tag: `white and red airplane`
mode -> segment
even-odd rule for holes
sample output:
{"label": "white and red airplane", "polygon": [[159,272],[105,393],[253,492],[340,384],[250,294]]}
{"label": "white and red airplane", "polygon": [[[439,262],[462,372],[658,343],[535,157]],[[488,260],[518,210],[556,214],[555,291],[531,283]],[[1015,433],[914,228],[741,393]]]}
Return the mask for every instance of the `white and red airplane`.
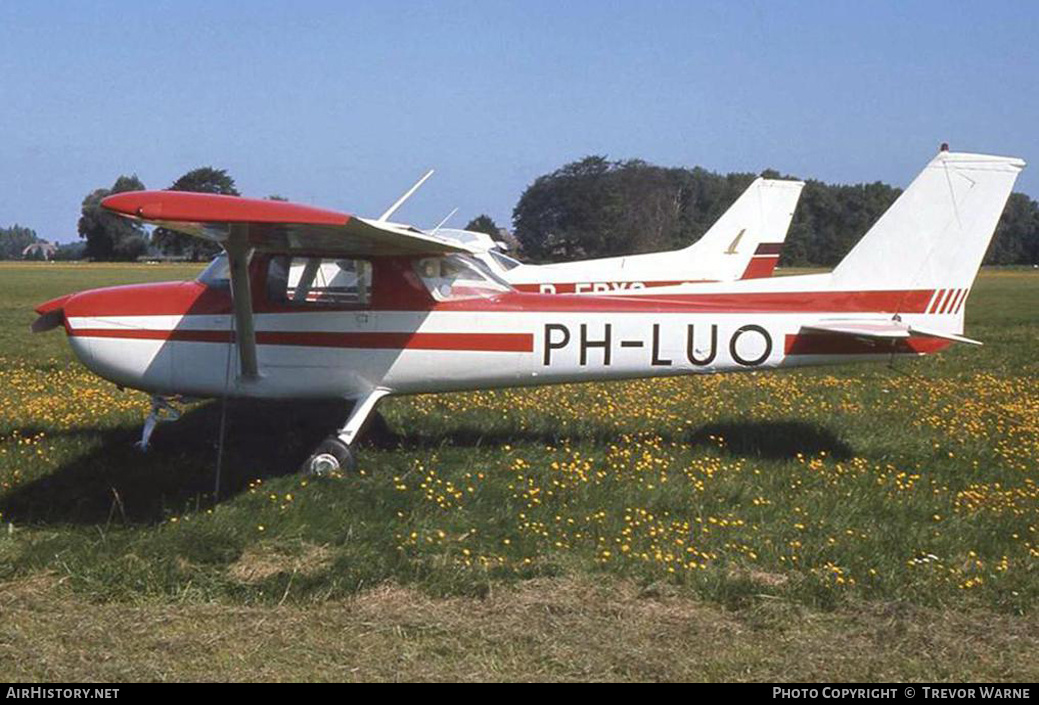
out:
{"label": "white and red airplane", "polygon": [[1024,162],[1019,159],[941,151],[831,273],[658,288],[623,297],[520,293],[476,264],[461,243],[407,227],[289,203],[170,191],[120,193],[102,202],[109,210],[219,242],[227,253],[194,281],[103,288],[64,296],[39,306],[34,331],[64,326],[75,354],[93,371],[114,383],[154,394],[156,415],[164,397],[329,398],[357,400],[344,424],[306,459],[304,471],[320,474],[353,464],[350,445],[376,404],[385,396],[556,383],[769,369],[933,353],[963,338],[964,305],[1002,210]]}
{"label": "white and red airplane", "polygon": [[804,183],[800,181],[767,179],[758,177],[700,239],[688,247],[678,250],[538,265],[522,263],[500,252],[491,236],[468,231],[437,228],[436,234],[466,243],[470,250],[496,274],[519,291],[546,293],[607,294],[618,295],[641,289],[690,283],[730,281],[771,276],[778,260]]}

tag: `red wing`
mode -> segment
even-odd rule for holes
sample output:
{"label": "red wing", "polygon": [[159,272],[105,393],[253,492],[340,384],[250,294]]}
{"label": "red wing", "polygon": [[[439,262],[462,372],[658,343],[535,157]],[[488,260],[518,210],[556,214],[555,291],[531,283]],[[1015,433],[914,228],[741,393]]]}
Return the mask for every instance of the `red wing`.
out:
{"label": "red wing", "polygon": [[112,195],[102,201],[102,207],[117,213],[222,244],[228,240],[232,227],[243,232],[248,245],[258,250],[288,252],[327,253],[349,256],[393,255],[430,255],[470,251],[459,243],[422,232],[409,226],[361,218],[347,214],[284,201],[260,200],[212,194],[170,191],[136,191]]}

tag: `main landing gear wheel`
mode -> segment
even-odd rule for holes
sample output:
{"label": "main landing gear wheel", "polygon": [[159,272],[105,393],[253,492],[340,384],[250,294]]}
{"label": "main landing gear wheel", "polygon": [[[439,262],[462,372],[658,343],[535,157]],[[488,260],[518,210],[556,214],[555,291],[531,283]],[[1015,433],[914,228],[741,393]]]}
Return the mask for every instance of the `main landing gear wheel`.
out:
{"label": "main landing gear wheel", "polygon": [[360,430],[380,399],[389,394],[389,389],[377,388],[372,390],[365,396],[356,401],[344,426],[320,444],[314,452],[305,462],[301,470],[304,474],[312,476],[324,476],[346,471],[351,472],[356,469],[356,461],[350,447]]}
{"label": "main landing gear wheel", "polygon": [[353,472],[356,468],[356,460],[350,447],[335,437],[330,437],[321,443],[314,452],[303,464],[301,471],[305,475],[317,477],[328,476],[343,472]]}

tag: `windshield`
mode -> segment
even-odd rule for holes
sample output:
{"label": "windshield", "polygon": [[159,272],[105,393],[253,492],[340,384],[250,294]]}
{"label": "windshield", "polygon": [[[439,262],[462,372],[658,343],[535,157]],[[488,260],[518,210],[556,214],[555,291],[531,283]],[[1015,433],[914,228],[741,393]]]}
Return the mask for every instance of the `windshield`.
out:
{"label": "windshield", "polygon": [[222,253],[211,261],[209,265],[198,275],[197,281],[207,286],[214,287],[225,287],[229,285],[230,275],[229,270],[229,266],[226,253]]}
{"label": "windshield", "polygon": [[521,265],[521,262],[498,251],[494,250],[489,250],[489,253],[500,266],[506,271],[510,270]]}
{"label": "windshield", "polygon": [[455,254],[450,256],[427,258],[415,262],[415,270],[433,297],[439,301],[449,301],[476,298],[488,298],[511,290],[511,286],[493,275],[490,270],[466,256]]}

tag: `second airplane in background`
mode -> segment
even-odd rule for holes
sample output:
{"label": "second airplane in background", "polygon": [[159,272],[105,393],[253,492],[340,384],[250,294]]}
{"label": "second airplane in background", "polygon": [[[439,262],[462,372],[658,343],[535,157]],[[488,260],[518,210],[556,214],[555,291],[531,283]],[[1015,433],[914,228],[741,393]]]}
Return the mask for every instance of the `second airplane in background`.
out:
{"label": "second airplane in background", "polygon": [[555,294],[618,294],[655,287],[701,282],[722,282],[771,276],[779,258],[804,182],[767,179],[758,177],[701,238],[688,247],[678,250],[538,265],[522,263],[502,253],[490,236],[463,230],[438,229],[436,234],[464,242],[471,248],[483,250],[477,256],[496,274],[520,291]]}

